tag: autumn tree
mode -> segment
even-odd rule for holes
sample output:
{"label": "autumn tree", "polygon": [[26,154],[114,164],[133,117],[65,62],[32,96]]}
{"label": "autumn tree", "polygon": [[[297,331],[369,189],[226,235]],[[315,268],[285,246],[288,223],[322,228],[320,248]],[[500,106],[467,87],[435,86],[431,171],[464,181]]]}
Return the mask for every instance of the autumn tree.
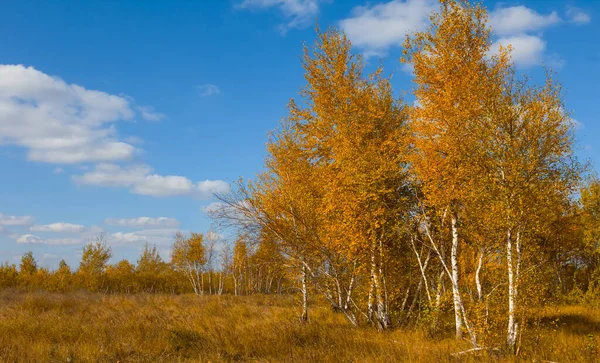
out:
{"label": "autumn tree", "polygon": [[244,290],[248,291],[247,287],[248,279],[248,251],[247,244],[245,240],[245,236],[241,235],[235,242],[233,251],[232,266],[232,272],[234,283],[234,295],[238,295],[243,294]]}
{"label": "autumn tree", "polygon": [[200,295],[204,292],[203,274],[206,263],[206,258],[204,242],[204,235],[193,232],[189,238],[187,238],[178,232],[175,237],[171,258],[171,262],[178,270],[183,271],[190,282],[195,294]]}
{"label": "autumn tree", "polygon": [[166,267],[164,262],[160,256],[155,245],[151,247],[147,244],[146,244],[137,262],[135,269],[136,281],[142,291],[154,292],[157,289],[162,288],[163,273]]}
{"label": "autumn tree", "polygon": [[25,253],[21,258],[19,269],[20,274],[25,275],[33,276],[38,270],[38,265],[31,251]]}
{"label": "autumn tree", "polygon": [[65,291],[71,286],[72,282],[72,272],[70,267],[63,258],[59,261],[58,269],[54,273],[54,277],[56,281],[56,286],[59,291]]}
{"label": "autumn tree", "polygon": [[284,257],[279,250],[278,242],[267,234],[263,234],[254,253],[250,256],[249,267],[253,270],[254,282],[254,290],[268,294],[275,291],[280,292],[282,284],[286,271],[286,262]]}
{"label": "autumn tree", "polygon": [[111,290],[115,292],[128,293],[134,292],[136,283],[135,268],[133,264],[126,259],[123,259],[117,263],[107,267],[106,272],[107,283]]}
{"label": "autumn tree", "polygon": [[[445,258],[441,241],[433,239],[431,226],[427,226],[428,241],[437,254],[452,284],[455,318],[456,336],[460,339],[464,326],[468,331],[475,345],[475,336],[468,321],[461,290],[459,263],[461,244],[461,225],[466,222],[461,217],[465,209],[472,205],[474,192],[473,182],[481,175],[478,159],[486,150],[482,150],[479,138],[483,134],[482,121],[488,114],[486,107],[494,81],[494,74],[502,72],[505,65],[502,58],[489,58],[491,39],[485,10],[480,5],[473,5],[466,1],[443,0],[441,11],[431,17],[432,23],[428,30],[416,33],[407,39],[405,46],[405,57],[401,60],[414,66],[414,76],[416,103],[411,112],[414,152],[411,165],[421,186],[423,194],[423,209],[428,208],[438,212],[440,224],[449,219],[451,234],[449,264]],[[435,219],[425,218],[422,223],[430,223]]]}
{"label": "autumn tree", "polygon": [[[442,11],[432,17],[432,26],[428,31],[417,34],[406,42],[407,57],[403,60],[413,62],[418,104],[412,111],[415,152],[412,164],[422,186],[425,206],[438,210],[450,218],[451,240],[450,266],[440,259],[452,282],[457,338],[464,325],[476,345],[476,334],[468,321],[460,281],[460,250],[469,248],[467,231],[477,231],[488,238],[480,241],[479,267],[486,251],[497,251],[497,247],[504,248],[508,291],[508,325],[507,346],[514,350],[518,333],[516,314],[523,268],[525,242],[529,247],[530,256],[535,255],[535,243],[549,231],[550,223],[558,218],[572,199],[572,192],[579,176],[579,169],[573,155],[572,125],[562,101],[560,88],[549,76],[544,86],[534,87],[516,78],[514,68],[510,60],[510,48],[501,48],[496,55],[490,56],[491,42],[486,12],[481,6],[464,1],[442,1]],[[443,246],[429,234],[430,243],[441,258]],[[476,282],[481,291],[478,266]]]}
{"label": "autumn tree", "polygon": [[588,264],[591,271],[591,275],[589,279],[592,285],[597,285],[600,278],[600,181],[595,178],[591,178],[581,192],[581,210],[583,235],[583,239],[588,258]]}
{"label": "autumn tree", "polygon": [[84,285],[92,289],[98,289],[101,285],[103,276],[108,265],[108,262],[112,255],[111,247],[107,245],[102,236],[99,236],[95,242],[90,242],[83,247],[81,259],[77,274],[83,281]]}
{"label": "autumn tree", "polygon": [[265,233],[278,242],[279,249],[285,256],[289,265],[297,274],[302,295],[302,306],[301,321],[308,321],[309,280],[320,274],[316,270],[323,266],[319,261],[321,255],[317,252],[319,248],[318,235],[319,215],[318,211],[319,191],[310,175],[312,171],[309,161],[299,147],[290,122],[284,121],[280,132],[272,136],[268,144],[269,154],[266,162],[268,170],[258,176],[256,181],[246,183],[239,181],[230,193],[217,196],[224,205],[210,214],[225,227],[234,226],[240,230],[239,237],[248,242],[257,242],[261,234]]}
{"label": "autumn tree", "polygon": [[7,262],[3,263],[5,264],[0,265],[0,287],[6,288],[10,287],[14,287],[18,285],[19,277],[19,273],[16,266]]}

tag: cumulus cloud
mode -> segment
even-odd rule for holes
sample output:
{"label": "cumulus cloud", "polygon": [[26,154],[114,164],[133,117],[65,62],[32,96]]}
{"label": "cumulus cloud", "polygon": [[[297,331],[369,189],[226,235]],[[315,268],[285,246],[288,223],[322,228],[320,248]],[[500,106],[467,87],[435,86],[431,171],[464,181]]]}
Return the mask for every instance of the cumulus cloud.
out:
{"label": "cumulus cloud", "polygon": [[178,196],[187,195],[194,196],[204,199],[208,199],[215,193],[225,192],[230,189],[228,183],[220,180],[207,180],[195,184],[187,178],[182,176],[164,176],[156,174],[152,174],[153,169],[146,165],[135,165],[124,167],[114,164],[98,164],[93,171],[87,172],[82,175],[74,176],[73,179],[76,183],[86,185],[92,185],[108,187],[128,187],[133,194],[148,195],[158,197]]}
{"label": "cumulus cloud", "polygon": [[566,16],[567,15],[569,21],[573,23],[580,24],[585,24],[590,23],[591,19],[590,15],[585,12],[585,11],[581,9],[576,7],[571,6],[567,8]]}
{"label": "cumulus cloud", "polygon": [[230,187],[228,183],[222,180],[206,180],[197,183],[196,188],[197,193],[204,199],[208,199],[212,197],[216,193],[225,193],[229,191]]}
{"label": "cumulus cloud", "polygon": [[107,237],[107,241],[112,244],[139,244],[137,243],[149,244],[159,246],[169,246],[173,243],[175,234],[179,231],[177,229],[165,228],[163,229],[149,229],[126,233],[120,232],[114,233]]}
{"label": "cumulus cloud", "polygon": [[352,16],[339,22],[341,29],[347,34],[353,45],[364,51],[366,56],[384,55],[391,46],[401,46],[407,34],[416,31],[424,30],[428,26],[430,13],[438,8],[439,1],[433,0],[394,0],[389,2],[367,6],[358,6],[352,11]]}
{"label": "cumulus cloud", "polygon": [[59,78],[50,76],[33,68],[20,65],[0,65],[0,144],[13,145],[26,148],[28,160],[52,163],[75,163],[123,160],[131,158],[135,151],[134,147],[118,139],[114,124],[118,121],[132,119],[135,115],[127,98],[93,90],[89,90],[75,84],[68,84]]}
{"label": "cumulus cloud", "polygon": [[37,244],[58,245],[62,245],[79,244],[84,242],[81,238],[68,238],[48,239],[44,239],[38,236],[30,234],[25,234],[16,238],[16,242],[19,244]]}
{"label": "cumulus cloud", "polygon": [[544,52],[546,48],[546,42],[537,36],[529,35],[516,35],[518,36],[504,37],[499,39],[491,46],[494,52],[498,50],[499,46],[505,47],[509,45],[513,48],[511,54],[514,63],[522,67],[529,67],[541,64]]}
{"label": "cumulus cloud", "polygon": [[79,233],[83,232],[85,228],[83,225],[60,222],[59,223],[55,223],[44,225],[35,225],[30,227],[30,231],[37,232],[41,232],[64,233]]}
{"label": "cumulus cloud", "polygon": [[198,86],[198,88],[202,97],[207,97],[221,94],[221,91],[219,87],[215,85],[211,84],[203,84]]}
{"label": "cumulus cloud", "polygon": [[105,220],[105,224],[114,226],[129,227],[145,228],[154,227],[177,227],[181,224],[177,220],[173,218],[161,217],[151,218],[153,217],[139,217],[137,218],[108,218]]}
{"label": "cumulus cloud", "polygon": [[[383,3],[355,7],[351,16],[341,21],[340,26],[348,36],[354,46],[363,52],[366,57],[373,56],[383,56],[393,47],[400,47],[408,34],[412,32],[425,30],[430,23],[429,14],[439,9],[439,0],[393,0]],[[514,6],[512,7],[499,7],[490,13],[489,22],[498,38],[494,42],[493,52],[497,52],[498,46],[512,44],[513,48],[513,59],[518,66],[529,67],[536,65],[541,65],[542,61],[555,64],[565,64],[558,56],[549,57],[545,56],[546,42],[540,33],[544,30],[563,21],[556,11],[546,14],[541,14],[534,10],[524,6]],[[586,14],[579,9],[570,8],[567,15],[571,21],[582,23],[586,21]],[[402,70],[408,73],[412,73],[412,65],[403,65]]]}
{"label": "cumulus cloud", "polygon": [[297,28],[302,28],[309,25],[319,13],[321,3],[326,2],[323,0],[244,0],[239,6],[239,8],[246,9],[255,9],[278,8],[287,20],[287,24],[281,25],[280,30],[284,33],[290,29]]}
{"label": "cumulus cloud", "polygon": [[496,34],[501,35],[521,34],[527,32],[539,31],[562,21],[556,12],[551,12],[550,14],[544,15],[524,6],[512,6],[514,7],[499,8],[491,12],[489,21],[492,28]]}
{"label": "cumulus cloud", "polygon": [[32,224],[34,219],[32,216],[11,216],[0,213],[0,226],[28,226]]}

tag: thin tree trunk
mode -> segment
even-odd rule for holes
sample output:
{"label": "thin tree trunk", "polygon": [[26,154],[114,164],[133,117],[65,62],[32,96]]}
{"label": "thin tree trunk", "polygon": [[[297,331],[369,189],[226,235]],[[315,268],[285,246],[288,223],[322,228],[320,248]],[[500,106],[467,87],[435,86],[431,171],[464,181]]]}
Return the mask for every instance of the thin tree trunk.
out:
{"label": "thin tree trunk", "polygon": [[370,279],[370,283],[367,302],[368,305],[367,310],[367,316],[370,321],[373,322],[375,321],[374,316],[374,301],[375,283],[374,279],[375,271],[375,255],[373,249],[371,252],[371,262]]}
{"label": "thin tree trunk", "polygon": [[478,261],[475,277],[476,284],[478,296],[478,301],[482,301],[482,287],[480,277],[481,270],[483,265],[484,250],[482,249],[481,249]]}
{"label": "thin tree trunk", "polygon": [[516,315],[518,291],[518,284],[520,272],[521,254],[521,239],[520,232],[517,232],[516,241],[517,260],[515,265],[513,258],[513,249],[512,232],[510,227],[507,232],[507,265],[508,281],[509,295],[508,299],[509,305],[508,318],[507,345],[510,351],[515,352],[518,332],[518,323],[516,320]]}
{"label": "thin tree trunk", "polygon": [[379,269],[377,290],[378,292],[378,313],[381,326],[382,330],[388,330],[391,326],[391,321],[389,316],[387,287],[386,284],[384,267],[385,260],[384,249],[382,241],[382,238],[380,238],[379,243]]}
{"label": "thin tree trunk", "polygon": [[204,275],[201,271],[200,275],[201,277],[201,281],[200,292],[202,296],[204,293]]}
{"label": "thin tree trunk", "polygon": [[306,322],[308,321],[308,294],[307,273],[306,267],[303,263],[302,272],[301,282],[302,284],[302,310],[301,321]]}
{"label": "thin tree trunk", "polygon": [[[427,279],[425,271],[427,263],[426,261],[425,263],[425,267],[421,260],[421,257],[415,246],[413,237],[411,237],[411,245],[416,256],[425,288],[428,300],[429,305],[431,306],[432,301],[429,288]],[[429,249],[429,252],[427,257],[427,261],[429,260],[431,253],[431,249]]]}
{"label": "thin tree trunk", "polygon": [[452,274],[452,283],[455,318],[455,331],[457,339],[462,339],[462,330],[463,322],[461,310],[462,304],[459,288],[458,254],[458,246],[459,238],[457,217],[453,215],[451,220],[452,234],[451,264]]}
{"label": "thin tree trunk", "polygon": [[509,303],[508,312],[508,321],[507,344],[508,348],[514,351],[515,347],[517,332],[517,324],[515,319],[516,297],[516,291],[513,261],[513,251],[512,232],[510,227],[507,232],[507,263],[508,285],[508,305]]}

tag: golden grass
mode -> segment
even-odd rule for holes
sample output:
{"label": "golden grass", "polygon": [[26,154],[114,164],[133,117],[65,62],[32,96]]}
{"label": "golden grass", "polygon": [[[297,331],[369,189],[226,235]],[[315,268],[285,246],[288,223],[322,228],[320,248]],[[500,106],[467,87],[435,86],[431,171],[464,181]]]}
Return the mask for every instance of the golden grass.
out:
{"label": "golden grass", "polygon": [[[311,322],[305,325],[298,321],[296,305],[292,296],[233,296],[107,295],[88,293],[63,294],[42,292],[25,293],[10,290],[0,293],[0,362],[193,362],[197,361],[320,362],[441,362],[507,360],[506,356],[498,358],[468,354],[456,358],[450,354],[470,348],[468,344],[449,338],[433,339],[420,332],[398,330],[380,334],[369,327],[357,328],[350,326],[340,314],[336,314],[324,305],[311,308]],[[598,358],[600,311],[576,306],[542,310],[540,323],[529,326],[519,361],[593,361]]]}

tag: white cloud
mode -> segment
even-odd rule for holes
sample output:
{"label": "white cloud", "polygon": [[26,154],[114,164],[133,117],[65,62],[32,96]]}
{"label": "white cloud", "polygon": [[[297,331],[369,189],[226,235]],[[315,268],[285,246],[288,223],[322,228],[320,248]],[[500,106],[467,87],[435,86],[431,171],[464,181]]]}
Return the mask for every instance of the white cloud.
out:
{"label": "white cloud", "polygon": [[43,239],[38,236],[33,235],[29,234],[24,234],[15,239],[18,244],[39,244],[58,245],[62,245],[79,244],[84,242],[84,240],[80,238],[72,238],[50,239]]}
{"label": "white cloud", "polygon": [[10,216],[4,215],[0,212],[0,226],[27,226],[32,224],[34,219],[32,216]]}
{"label": "white cloud", "polygon": [[185,195],[190,193],[193,188],[193,185],[191,181],[185,177],[179,176],[163,176],[155,174],[150,175],[146,175],[143,181],[133,185],[132,191],[136,194],[156,196],[163,197],[170,196]]}
{"label": "white cloud", "polygon": [[128,187],[132,193],[136,194],[160,197],[189,195],[198,197],[204,199],[208,199],[216,192],[224,192],[228,190],[229,186],[226,182],[218,180],[206,180],[195,185],[192,181],[185,177],[181,176],[164,176],[156,174],[151,174],[153,169],[146,165],[136,165],[125,167],[113,164],[98,164],[93,171],[87,172],[82,175],[74,176],[73,179],[77,184],[104,186],[107,187]]}
{"label": "white cloud", "polygon": [[41,243],[41,238],[30,234],[26,234],[19,236],[16,240],[16,242],[21,244],[34,243]]}
{"label": "white cloud", "polygon": [[136,145],[140,145],[144,143],[144,140],[138,137],[134,136],[129,136],[124,139],[124,141],[130,144]]}
{"label": "white cloud", "polygon": [[162,113],[156,112],[152,106],[138,106],[135,108],[139,111],[142,118],[149,121],[159,121],[165,118],[167,116],[166,115]]}
{"label": "white cloud", "polygon": [[211,84],[202,84],[204,85],[199,85],[198,88],[202,97],[207,97],[221,94],[221,91],[219,87],[215,85]]}
{"label": "white cloud", "polygon": [[201,198],[205,199],[209,199],[216,193],[225,193],[229,191],[230,187],[228,183],[222,180],[206,180],[197,183],[197,191],[201,197]]}
{"label": "white cloud", "polygon": [[591,16],[581,9],[576,7],[570,6],[567,10],[567,16],[570,22],[572,22],[578,24],[585,24],[589,23],[591,20]]}
{"label": "white cloud", "polygon": [[320,3],[324,3],[324,0],[244,0],[238,7],[247,9],[252,8],[264,9],[267,8],[278,8],[287,19],[287,24],[281,26],[281,31],[285,33],[287,30],[295,28],[302,28],[308,26],[314,18],[318,15],[320,8]]}
{"label": "white cloud", "polygon": [[59,223],[55,223],[44,225],[35,225],[31,227],[30,226],[30,230],[34,232],[41,232],[64,233],[79,233],[83,232],[85,228],[83,225],[60,222]]}
{"label": "white cloud", "polygon": [[389,2],[368,6],[361,6],[354,8],[352,17],[340,21],[340,28],[347,34],[353,45],[364,51],[366,56],[384,55],[391,46],[401,46],[408,34],[414,31],[424,30],[430,22],[429,17],[432,11],[438,9],[439,1],[433,0],[394,0]]}
{"label": "white cloud", "polygon": [[28,160],[52,163],[72,163],[109,161],[129,159],[135,153],[135,148],[117,138],[114,123],[118,121],[132,119],[135,114],[127,98],[93,90],[88,90],[75,84],[68,84],[59,78],[50,76],[33,68],[20,65],[0,65],[0,144],[21,146],[26,149]]}
{"label": "white cloud", "polygon": [[54,175],[55,174],[60,174],[64,172],[64,169],[59,167],[55,168],[53,170]]}
{"label": "white cloud", "polygon": [[513,49],[511,53],[512,58],[516,65],[520,66],[525,68],[541,64],[544,52],[546,48],[546,42],[538,36],[528,35],[516,35],[518,36],[505,37],[498,39],[492,46],[492,51],[497,52],[501,44],[504,47],[511,45]]}
{"label": "white cloud", "polygon": [[560,18],[555,11],[547,15],[543,15],[531,9],[524,6],[512,6],[514,7],[498,8],[490,13],[490,23],[494,32],[499,35],[521,34],[527,32],[538,31],[561,22]]}
{"label": "white cloud", "polygon": [[105,220],[105,224],[109,225],[125,227],[139,227],[143,228],[154,227],[178,227],[180,223],[175,218],[159,217],[154,218],[150,217],[139,217],[137,218],[108,218]]}
{"label": "white cloud", "polygon": [[112,243],[133,243],[142,241],[146,241],[146,238],[135,233],[136,232],[125,233],[121,232],[117,232],[117,233],[112,234],[109,239]]}
{"label": "white cloud", "polygon": [[112,244],[127,244],[146,243],[159,246],[169,246],[174,242],[174,237],[178,230],[176,229],[164,228],[166,229],[149,229],[126,233],[120,232],[114,233],[108,236],[107,241]]}
{"label": "white cloud", "polygon": [[[425,30],[430,23],[430,13],[439,9],[439,0],[393,0],[388,2],[371,5],[355,7],[352,16],[340,22],[340,26],[348,36],[354,46],[363,51],[365,56],[384,56],[391,47],[400,47],[408,34],[412,32]],[[516,64],[523,67],[530,67],[534,65],[540,65],[545,57],[546,43],[539,32],[562,21],[556,11],[545,15],[524,6],[515,6],[496,9],[490,13],[490,23],[496,33],[501,36],[493,44],[493,52],[497,52],[498,45],[513,44],[513,58]],[[557,66],[565,63],[559,57],[555,56],[547,61]],[[412,65],[402,65],[402,70],[408,73],[412,73]],[[570,9],[573,16],[579,13]],[[582,14],[580,20],[585,20]],[[529,33],[537,32],[534,36]]]}

